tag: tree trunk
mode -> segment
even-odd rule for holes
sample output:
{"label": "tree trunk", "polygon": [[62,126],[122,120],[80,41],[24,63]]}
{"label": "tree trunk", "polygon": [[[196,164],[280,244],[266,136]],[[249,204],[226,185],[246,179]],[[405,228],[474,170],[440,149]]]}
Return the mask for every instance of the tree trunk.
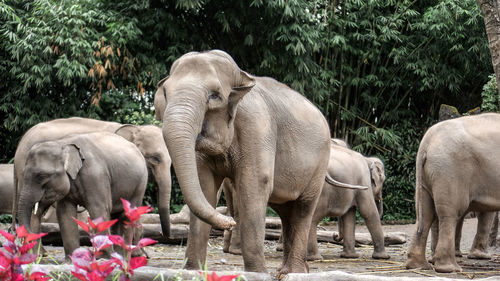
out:
{"label": "tree trunk", "polygon": [[[499,8],[500,0],[478,0],[478,3],[484,18],[486,32],[488,39],[490,52],[493,66],[497,82],[500,81],[500,12]],[[500,86],[499,88],[499,95],[500,93]]]}
{"label": "tree trunk", "polygon": [[[497,85],[500,80],[500,9],[499,11],[500,4],[500,0],[478,0],[479,6],[484,18],[485,27],[488,40],[492,63],[497,83]],[[493,230],[493,228],[490,234],[490,245],[495,245],[497,241],[496,240],[496,235],[497,229]],[[494,226],[498,227],[498,213],[495,219]],[[499,94],[500,96],[500,87],[498,87]]]}

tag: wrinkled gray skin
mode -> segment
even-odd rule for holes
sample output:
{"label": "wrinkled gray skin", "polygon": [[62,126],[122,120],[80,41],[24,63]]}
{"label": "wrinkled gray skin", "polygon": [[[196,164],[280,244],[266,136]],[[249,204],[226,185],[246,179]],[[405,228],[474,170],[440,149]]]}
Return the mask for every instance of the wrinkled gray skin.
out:
{"label": "wrinkled gray skin", "polygon": [[[19,143],[16,151],[14,163],[15,165],[15,184],[17,187],[13,195],[14,204],[13,209],[13,222],[15,222],[16,206],[18,196],[22,191],[23,182],[22,175],[28,151],[34,144],[45,141],[58,139],[76,133],[86,133],[104,131],[115,133],[134,143],[139,149],[145,158],[147,163],[149,173],[153,175],[158,187],[158,193],[159,211],[163,234],[168,237],[170,229],[170,218],[169,213],[170,205],[171,183],[170,167],[171,163],[170,157],[163,139],[161,129],[155,126],[149,125],[142,126],[124,125],[114,122],[110,122],[78,117],[63,119],[57,119],[35,125],[26,132]],[[32,225],[33,229],[39,231],[39,225]]]}
{"label": "wrinkled gray skin", "polygon": [[[147,182],[147,168],[144,158],[136,146],[116,134],[105,132],[78,134],[62,138],[58,140],[37,143],[28,152],[23,173],[23,187],[20,195],[18,212],[19,224],[24,226],[31,232],[31,218],[35,219],[38,225],[43,213],[48,207],[57,202],[57,216],[60,227],[64,250],[67,258],[79,245],[79,238],[78,227],[73,218],[77,216],[77,205],[83,206],[88,210],[91,220],[101,217],[105,220],[119,217],[118,228],[122,229],[125,218],[120,197],[129,200],[132,207],[141,205]],[[134,237],[136,243],[138,237]]]}
{"label": "wrinkled gray skin", "polygon": [[[495,212],[478,212],[477,215],[478,222],[477,227],[477,231],[467,258],[472,259],[491,259],[492,255],[488,251],[488,242],[490,230],[495,216]],[[462,229],[463,224],[466,213],[458,220],[455,233],[455,257],[462,257],[462,253],[460,249],[460,245]],[[437,244],[439,229],[438,223],[435,221],[431,227],[431,246],[432,256],[429,262],[434,263],[433,258]],[[490,226],[490,228],[486,227]]]}
{"label": "wrinkled gray skin", "polygon": [[355,238],[356,210],[357,208],[365,221],[372,238],[374,245],[374,250],[372,257],[376,259],[388,259],[389,255],[385,252],[384,241],[384,237],[381,225],[380,218],[382,214],[382,187],[385,177],[382,163],[377,157],[366,158],[359,153],[345,147],[337,145],[332,143],[329,164],[327,172],[331,177],[346,183],[368,186],[371,186],[371,190],[353,190],[343,189],[325,182],[322,192],[312,219],[309,235],[308,248],[308,252],[307,256],[308,260],[317,260],[322,258],[318,251],[316,227],[320,220],[326,217],[340,217],[339,232],[344,240],[343,245],[343,250],[340,255],[342,258],[358,258],[359,256],[355,251]]}
{"label": "wrinkled gray skin", "polygon": [[170,71],[170,76],[159,83],[159,88],[155,95],[155,108],[158,118],[163,120],[163,133],[182,192],[191,211],[190,228],[186,253],[186,268],[197,269],[205,263],[207,242],[211,225],[225,230],[235,225],[234,220],[215,211],[217,192],[224,178],[229,177],[235,185],[235,196],[239,210],[243,257],[246,271],[265,272],[264,248],[265,218],[267,204],[277,211],[283,221],[284,241],[284,259],[279,273],[308,272],[306,260],[307,233],[311,219],[325,176],[329,152],[329,129],[324,117],[317,108],[300,94],[271,78],[251,76],[240,69],[227,53],[215,50],[201,53],[196,52],[185,54],[174,62]]}
{"label": "wrinkled gray skin", "polygon": [[[498,171],[500,167],[500,114],[489,113],[472,116],[468,116],[441,122],[431,127],[426,133],[421,141],[416,160],[416,204],[417,216],[416,231],[408,252],[407,268],[421,268],[428,269],[432,268],[425,258],[425,248],[428,234],[433,222],[437,220],[438,224],[438,238],[434,258],[434,269],[438,272],[448,272],[461,271],[461,267],[457,264],[455,256],[455,233],[458,220],[470,211],[489,212],[500,210],[500,175]],[[491,226],[491,220],[478,222],[488,231]]]}
{"label": "wrinkled gray skin", "polygon": [[13,179],[14,171],[14,164],[0,164],[0,198],[3,198],[0,202],[0,214],[11,214],[12,210],[12,195],[14,191],[14,177]]}

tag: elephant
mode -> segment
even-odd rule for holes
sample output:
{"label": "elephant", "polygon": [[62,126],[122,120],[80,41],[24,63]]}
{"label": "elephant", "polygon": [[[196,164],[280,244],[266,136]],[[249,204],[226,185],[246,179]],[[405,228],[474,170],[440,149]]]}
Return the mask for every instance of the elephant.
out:
{"label": "elephant", "polygon": [[365,222],[373,240],[374,250],[372,257],[376,259],[387,259],[391,257],[385,252],[384,239],[380,218],[382,214],[382,186],[385,179],[384,169],[382,161],[375,157],[365,157],[359,153],[343,146],[332,143],[329,163],[327,173],[333,178],[348,183],[367,186],[371,186],[371,190],[354,190],[340,189],[334,184],[325,181],[310,227],[307,254],[307,260],[321,260],[322,258],[318,251],[316,227],[320,220],[325,217],[339,217],[339,233],[343,240],[343,250],[340,257],[347,258],[356,258],[360,256],[355,252],[355,237],[356,209],[358,209]]}
{"label": "elephant", "polygon": [[[384,249],[384,240],[380,222],[383,213],[382,190],[385,174],[383,162],[378,157],[365,157],[349,148],[346,142],[332,139],[329,165],[327,172],[332,178],[342,179],[353,184],[366,184],[371,180],[371,192],[367,190],[350,190],[340,189],[333,185],[325,182],[311,224],[308,243],[307,260],[318,260],[322,258],[318,251],[316,231],[316,226],[321,219],[328,216],[339,216],[339,241],[343,239],[344,233],[348,233],[349,237],[345,240],[344,249],[340,256],[348,258],[354,258],[358,257],[354,250],[355,207],[359,208],[363,217],[366,221],[373,238],[375,247],[373,257],[384,259],[389,258]],[[241,254],[239,228],[235,227],[230,231],[224,231],[224,244],[223,251],[234,254]],[[224,180],[223,186],[229,213],[237,215],[238,209],[233,206],[231,181]],[[277,247],[278,252],[282,250],[281,242]],[[359,178],[362,180],[352,180],[352,178]],[[349,215],[354,217],[345,217]]]}
{"label": "elephant", "polygon": [[[468,116],[444,121],[430,127],[423,137],[418,150],[416,162],[416,186],[415,205],[417,217],[416,230],[407,253],[406,267],[410,269],[416,268],[431,269],[432,267],[426,259],[425,252],[427,237],[432,224],[436,222],[438,226],[438,237],[434,257],[434,269],[438,272],[450,272],[461,271],[461,267],[457,264],[455,256],[455,234],[458,220],[470,211],[483,212],[491,212],[500,210],[500,175],[497,171],[500,167],[500,152],[498,148],[500,141],[500,114],[492,113],[485,113],[480,115]],[[491,220],[485,219],[483,215],[479,220],[478,224],[486,229],[486,234],[491,226]]]}
{"label": "elephant", "polygon": [[[18,198],[23,185],[22,172],[24,168],[28,151],[34,144],[45,141],[54,140],[76,133],[86,133],[104,131],[118,134],[136,145],[144,156],[146,160],[149,173],[153,175],[158,187],[158,196],[159,212],[162,230],[164,236],[168,237],[170,230],[170,213],[171,177],[170,170],[171,162],[169,153],[163,140],[162,132],[161,128],[151,125],[136,126],[85,118],[73,117],[67,118],[57,119],[35,125],[26,132],[20,141],[16,150],[14,161],[15,172],[14,181],[17,187],[14,191],[13,200],[13,223],[15,223],[15,218],[17,207]],[[39,226],[33,225],[33,229],[39,231]]]}
{"label": "elephant", "polygon": [[4,198],[0,204],[0,214],[11,214],[12,208],[12,195],[14,191],[14,164],[0,164],[0,198]]}
{"label": "elephant", "polygon": [[253,76],[240,69],[231,56],[224,51],[213,50],[202,52],[190,52],[175,60],[170,69],[170,75],[159,82],[154,101],[157,118],[163,121],[163,133],[182,192],[191,212],[185,267],[193,269],[205,264],[206,250],[211,225],[223,229],[228,229],[237,224],[234,220],[215,211],[217,192],[224,178],[230,178],[235,187],[235,199],[238,203],[243,257],[246,271],[266,272],[264,253],[264,232],[266,209],[268,204],[280,215],[283,225],[285,250],[279,273],[307,272],[306,252],[307,234],[313,213],[324,179],[328,162],[330,133],[325,119],[321,112],[302,95],[272,78]]}
{"label": "elephant", "polygon": [[[19,201],[18,215],[20,224],[25,226],[27,230],[31,232],[31,219],[40,220],[44,211],[53,204],[57,202],[57,217],[60,226],[65,255],[67,259],[79,245],[79,238],[78,227],[73,218],[77,216],[77,209],[78,205],[85,207],[88,211],[91,219],[102,217],[105,221],[111,218],[119,218],[118,226],[123,225],[126,219],[120,197],[130,201],[132,207],[141,205],[147,182],[147,169],[145,159],[136,146],[118,135],[107,132],[97,132],[85,134],[76,134],[53,141],[40,142],[32,146],[28,151],[23,172],[23,186]],[[140,237],[134,235],[135,240]]]}

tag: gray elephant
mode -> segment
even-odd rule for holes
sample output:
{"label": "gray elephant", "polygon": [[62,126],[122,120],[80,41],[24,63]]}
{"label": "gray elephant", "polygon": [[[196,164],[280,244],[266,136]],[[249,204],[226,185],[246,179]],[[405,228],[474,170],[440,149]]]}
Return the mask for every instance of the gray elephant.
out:
{"label": "gray elephant", "polygon": [[371,186],[371,190],[348,190],[338,188],[334,183],[326,182],[324,186],[313,217],[309,234],[307,259],[312,260],[323,259],[318,251],[316,227],[320,220],[326,217],[339,217],[339,232],[344,241],[341,257],[348,258],[356,258],[360,256],[355,252],[355,239],[356,209],[358,209],[365,222],[373,240],[374,250],[372,257],[376,259],[388,259],[389,255],[385,252],[384,241],[384,236],[381,225],[380,218],[382,214],[382,188],[385,177],[383,163],[377,158],[373,157],[367,158],[357,152],[343,146],[332,143],[329,164],[327,172],[332,178],[355,185]]}
{"label": "gray elephant", "polygon": [[[370,230],[374,235],[375,247],[373,257],[382,259],[389,258],[384,249],[383,234],[381,230],[380,220],[373,216],[377,216],[381,218],[383,210],[382,193],[383,182],[385,181],[385,174],[383,162],[378,157],[364,157],[358,153],[350,150],[345,142],[332,139],[329,167],[327,172],[331,178],[347,178],[346,182],[353,184],[366,184],[371,180],[371,190],[352,190],[340,189],[334,184],[325,183],[312,220],[308,243],[307,260],[315,260],[322,259],[318,252],[316,233],[316,225],[323,218],[329,216],[339,216],[339,241],[343,239],[344,233],[348,233],[349,237],[345,240],[344,250],[341,254],[342,257],[351,258],[359,257],[354,250],[354,229],[355,217],[343,222],[347,215],[354,215],[356,206],[363,206],[357,208],[363,208],[362,214],[366,220]],[[224,231],[224,244],[223,251],[234,254],[241,254],[239,230],[237,225],[230,231]],[[224,192],[228,210],[233,217],[238,218],[238,209],[232,199],[232,183],[226,179],[223,184]],[[281,237],[277,247],[277,251],[282,251]],[[352,180],[352,178],[360,178],[364,180]],[[354,208],[344,213],[344,209]],[[340,201],[349,196],[346,202]],[[369,167],[368,172],[364,166]],[[371,203],[365,203],[369,199]],[[340,169],[338,165],[342,163]]]}
{"label": "gray elephant", "polygon": [[79,245],[79,238],[78,227],[73,218],[77,216],[77,205],[84,206],[88,211],[92,220],[101,217],[105,220],[113,218],[119,218],[122,225],[126,219],[123,213],[123,208],[120,198],[128,199],[132,206],[141,206],[147,182],[147,168],[144,158],[136,146],[116,134],[105,132],[93,133],[72,135],[58,140],[38,143],[31,147],[26,158],[25,166],[23,172],[23,186],[19,201],[18,215],[20,224],[31,230],[31,218],[39,222],[44,211],[53,204],[57,202],[57,217],[60,226],[64,249],[67,258]]}
{"label": "gray elephant", "polygon": [[[149,173],[153,175],[158,187],[158,197],[159,211],[163,235],[168,237],[170,230],[170,216],[171,176],[170,172],[171,160],[162,136],[161,128],[151,125],[138,126],[130,125],[124,125],[114,122],[110,122],[78,117],[63,119],[57,119],[35,125],[26,132],[19,143],[16,151],[14,163],[15,167],[15,185],[17,188],[14,193],[13,222],[15,222],[15,218],[17,207],[18,197],[21,192],[23,184],[22,174],[27,156],[28,151],[34,144],[45,141],[54,140],[77,133],[85,133],[105,131],[118,134],[136,145],[146,159]],[[33,224],[33,229],[39,231],[39,226]]]}
{"label": "gray elephant", "polygon": [[246,271],[265,272],[264,243],[266,205],[271,206],[280,216],[283,222],[284,244],[284,258],[279,271],[282,275],[291,272],[307,272],[306,253],[307,237],[312,215],[325,177],[329,151],[329,130],[325,118],[314,105],[297,92],[271,78],[252,76],[241,70],[227,53],[217,50],[205,52],[194,52],[186,54],[174,62],[170,70],[170,76],[160,81],[155,97],[155,108],[158,118],[163,120],[163,133],[182,192],[191,211],[190,228],[186,253],[186,268],[197,269],[205,263],[207,242],[211,225],[225,230],[235,225],[234,220],[215,211],[217,192],[224,178],[230,178],[235,186],[235,199],[238,203],[243,257]]}
{"label": "gray elephant", "polygon": [[10,214],[12,210],[12,195],[14,191],[14,164],[0,164],[0,198],[2,198],[0,205],[0,214]]}
{"label": "gray elephant", "polygon": [[[457,264],[455,256],[455,234],[458,220],[469,211],[486,212],[500,210],[500,175],[498,171],[500,167],[500,152],[498,148],[500,141],[500,114],[490,113],[480,115],[468,116],[441,122],[431,127],[425,134],[419,146],[416,163],[416,201],[415,205],[417,213],[416,231],[408,251],[407,268],[420,268],[429,269],[433,267],[426,261],[425,252],[427,237],[433,221],[438,223],[438,237],[434,257],[434,269],[438,272],[448,272],[461,271],[461,267]],[[480,218],[479,224],[485,227],[487,233],[491,225],[491,220]]]}

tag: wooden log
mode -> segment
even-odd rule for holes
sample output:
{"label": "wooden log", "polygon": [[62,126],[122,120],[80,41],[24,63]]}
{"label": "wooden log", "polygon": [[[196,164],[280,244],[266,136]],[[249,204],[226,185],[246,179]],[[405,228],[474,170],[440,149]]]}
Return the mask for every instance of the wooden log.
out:
{"label": "wooden log", "polygon": [[[171,225],[171,232],[169,237],[163,237],[161,230],[161,226],[158,224],[143,224],[143,236],[151,238],[156,240],[160,243],[167,244],[185,244],[187,240],[189,229],[189,225],[179,224],[175,224]],[[53,245],[62,245],[59,227],[58,223],[42,223],[41,231],[48,233],[42,240],[44,244]],[[407,239],[407,234],[400,232],[390,232],[384,234],[385,245],[401,244],[405,243]],[[317,233],[318,241],[323,242],[328,242],[338,244],[342,244],[335,238],[338,238],[338,231],[325,231],[319,230]],[[372,245],[371,237],[369,233],[356,233],[356,243],[366,245]],[[277,229],[267,228],[265,232],[265,239],[270,240],[278,240],[281,234],[281,230]],[[90,242],[87,233],[80,229],[80,243],[83,245],[89,245]],[[211,231],[211,236],[223,236],[223,230],[213,229]],[[277,226],[277,224],[273,224],[273,226]]]}

